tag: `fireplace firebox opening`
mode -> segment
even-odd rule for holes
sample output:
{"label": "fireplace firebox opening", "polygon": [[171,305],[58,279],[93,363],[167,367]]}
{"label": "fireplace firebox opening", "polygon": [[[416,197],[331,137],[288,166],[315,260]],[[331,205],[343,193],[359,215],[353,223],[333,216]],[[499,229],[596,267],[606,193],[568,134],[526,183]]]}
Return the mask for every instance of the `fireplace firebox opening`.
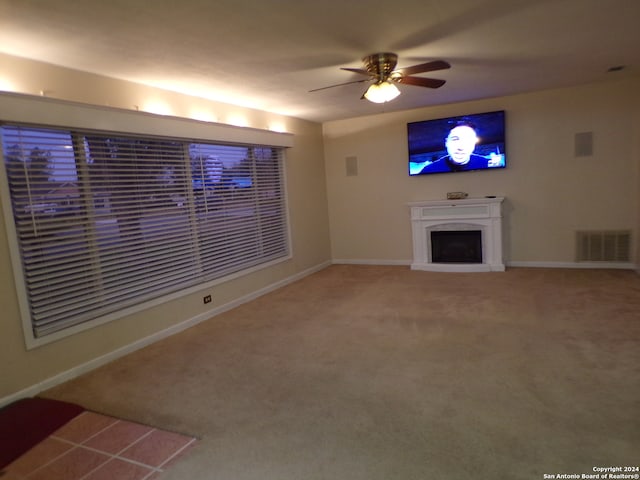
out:
{"label": "fireplace firebox opening", "polygon": [[431,231],[431,246],[432,262],[437,263],[482,263],[482,234],[481,230],[462,230],[458,231]]}

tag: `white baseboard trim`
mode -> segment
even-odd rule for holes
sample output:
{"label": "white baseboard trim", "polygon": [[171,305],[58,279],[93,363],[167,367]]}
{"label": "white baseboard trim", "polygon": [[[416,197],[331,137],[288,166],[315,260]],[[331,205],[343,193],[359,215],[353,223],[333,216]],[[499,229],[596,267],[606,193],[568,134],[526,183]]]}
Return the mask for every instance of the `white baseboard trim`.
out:
{"label": "white baseboard trim", "polygon": [[331,264],[339,264],[362,265],[367,265],[390,266],[410,266],[412,262],[411,260],[388,260],[366,259],[333,259]]}
{"label": "white baseboard trim", "polygon": [[[640,266],[632,263],[606,262],[553,262],[545,261],[541,262],[535,261],[513,261],[504,263],[506,267],[541,268],[562,268],[585,269],[613,269],[634,270],[640,274]],[[368,259],[333,259],[331,264],[360,265],[397,266],[411,266],[412,260],[390,260]]]}
{"label": "white baseboard trim", "polygon": [[43,391],[70,380],[135,351],[201,323],[234,308],[319,271],[331,265],[331,261],[327,261],[255,291],[223,305],[218,306],[166,329],[158,332],[70,369],[8,396],[0,398],[0,408],[20,399],[34,396]]}
{"label": "white baseboard trim", "polygon": [[[640,274],[640,266],[633,263],[605,262],[523,262],[515,261],[513,262],[506,262],[504,266],[511,267],[542,268],[585,268],[629,270],[634,270]],[[354,259],[334,258],[331,263],[335,265],[390,265],[411,266],[412,260],[388,260],[366,259]]]}
{"label": "white baseboard trim", "polygon": [[517,261],[506,262],[507,267],[547,268],[563,268],[586,269],[625,269],[635,270],[638,268],[635,264],[629,263],[597,262],[539,262]]}

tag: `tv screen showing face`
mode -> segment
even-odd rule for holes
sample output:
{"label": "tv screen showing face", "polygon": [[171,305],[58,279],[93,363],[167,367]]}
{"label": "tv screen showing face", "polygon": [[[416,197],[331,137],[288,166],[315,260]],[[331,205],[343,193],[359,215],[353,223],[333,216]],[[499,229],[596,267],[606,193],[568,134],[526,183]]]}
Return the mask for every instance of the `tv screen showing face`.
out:
{"label": "tv screen showing face", "polygon": [[413,176],[439,173],[506,168],[505,143],[505,111],[496,111],[408,123],[409,174]]}

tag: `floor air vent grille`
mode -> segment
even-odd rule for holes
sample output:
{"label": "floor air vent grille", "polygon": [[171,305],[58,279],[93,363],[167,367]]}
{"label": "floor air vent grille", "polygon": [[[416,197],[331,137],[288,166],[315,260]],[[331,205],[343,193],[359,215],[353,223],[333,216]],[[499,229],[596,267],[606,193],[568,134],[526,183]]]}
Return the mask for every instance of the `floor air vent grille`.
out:
{"label": "floor air vent grille", "polygon": [[576,231],[577,259],[578,262],[630,262],[631,236],[631,231]]}

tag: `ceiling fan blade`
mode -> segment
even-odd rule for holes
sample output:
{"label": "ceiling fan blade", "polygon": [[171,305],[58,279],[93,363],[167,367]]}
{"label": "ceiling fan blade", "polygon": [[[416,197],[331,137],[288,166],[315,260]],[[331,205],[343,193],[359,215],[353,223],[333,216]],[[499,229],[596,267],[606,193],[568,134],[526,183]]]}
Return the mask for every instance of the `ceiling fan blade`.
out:
{"label": "ceiling fan blade", "polygon": [[357,80],[338,84],[330,85],[331,86],[322,87],[310,90],[309,89],[309,93],[328,89],[341,86],[357,83],[361,83],[370,81],[370,79],[363,79],[361,80]]}
{"label": "ceiling fan blade", "polygon": [[401,73],[405,76],[434,71],[447,69],[450,68],[450,64],[447,61],[438,60],[399,69],[395,70]]}
{"label": "ceiling fan blade", "polygon": [[349,71],[363,75],[371,76],[375,76],[376,74],[363,69],[351,68],[342,67],[341,70]]}
{"label": "ceiling fan blade", "polygon": [[427,78],[406,76],[405,77],[401,77],[395,80],[396,81],[403,84],[418,86],[432,88],[439,88],[447,82],[444,80]]}

